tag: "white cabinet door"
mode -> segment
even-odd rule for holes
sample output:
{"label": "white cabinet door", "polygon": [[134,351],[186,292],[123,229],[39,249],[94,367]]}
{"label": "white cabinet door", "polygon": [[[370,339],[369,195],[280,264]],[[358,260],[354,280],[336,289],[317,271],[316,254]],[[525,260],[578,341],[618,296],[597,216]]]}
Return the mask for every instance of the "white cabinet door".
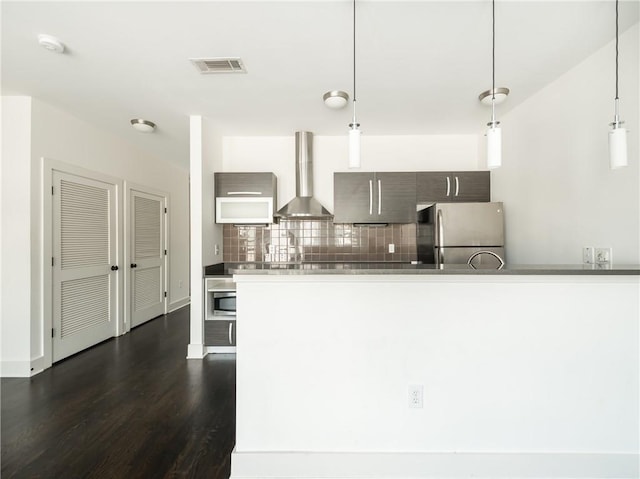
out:
{"label": "white cabinet door", "polygon": [[53,171],[53,253],[53,361],[57,361],[116,335],[117,329],[117,287],[119,275],[116,262],[117,247],[116,224],[116,185],[85,177]]}
{"label": "white cabinet door", "polygon": [[159,196],[132,189],[130,193],[130,219],[131,223],[130,248],[130,259],[131,311],[131,326],[134,327],[165,313],[165,232],[165,197]]}

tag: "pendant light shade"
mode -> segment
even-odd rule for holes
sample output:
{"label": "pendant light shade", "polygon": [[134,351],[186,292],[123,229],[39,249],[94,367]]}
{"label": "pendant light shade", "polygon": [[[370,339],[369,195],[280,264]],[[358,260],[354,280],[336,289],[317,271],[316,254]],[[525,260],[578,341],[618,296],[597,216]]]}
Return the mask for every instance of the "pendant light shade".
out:
{"label": "pendant light shade", "polygon": [[613,127],[609,132],[609,151],[610,167],[612,170],[627,166],[628,165],[627,156],[627,139],[626,135],[627,131],[621,127]]}
{"label": "pendant light shade", "polygon": [[500,167],[502,163],[501,152],[501,129],[498,125],[490,125],[486,132],[487,142],[487,167],[490,169],[494,169]]}
{"label": "pendant light shade", "polygon": [[356,11],[355,0],[353,0],[353,117],[349,132],[349,155],[348,168],[360,168],[361,166],[360,142],[361,136],[360,126],[356,119]]}
{"label": "pendant light shade", "polygon": [[352,128],[349,132],[349,168],[360,168],[361,164],[360,157],[360,147],[361,131],[356,128]]}
{"label": "pendant light shade", "polygon": [[612,170],[627,166],[628,165],[627,154],[627,146],[626,131],[621,125],[625,122],[620,121],[619,114],[618,76],[618,57],[619,53],[618,48],[619,37],[618,32],[618,0],[616,0],[615,6],[616,10],[615,15],[615,23],[616,38],[615,49],[615,95],[614,106],[615,110],[614,117],[614,121],[610,124],[611,128],[609,132],[608,142],[609,144],[609,155],[610,167]]}

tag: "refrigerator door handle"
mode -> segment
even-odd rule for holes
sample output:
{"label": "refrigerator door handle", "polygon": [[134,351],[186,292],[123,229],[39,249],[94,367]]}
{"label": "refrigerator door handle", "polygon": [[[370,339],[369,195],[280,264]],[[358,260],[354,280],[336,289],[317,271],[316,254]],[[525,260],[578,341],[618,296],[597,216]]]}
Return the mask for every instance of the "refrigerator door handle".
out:
{"label": "refrigerator door handle", "polygon": [[446,196],[448,197],[450,196],[451,184],[450,178],[448,175],[446,178],[447,187],[446,192]]}
{"label": "refrigerator door handle", "polygon": [[369,180],[369,197],[370,201],[369,208],[369,214],[372,215],[373,213],[373,180]]}
{"label": "refrigerator door handle", "polygon": [[378,179],[378,215],[381,215],[382,201],[382,188],[381,181],[382,180]]}
{"label": "refrigerator door handle", "polygon": [[459,194],[459,180],[458,176],[455,176],[455,196],[457,197]]}

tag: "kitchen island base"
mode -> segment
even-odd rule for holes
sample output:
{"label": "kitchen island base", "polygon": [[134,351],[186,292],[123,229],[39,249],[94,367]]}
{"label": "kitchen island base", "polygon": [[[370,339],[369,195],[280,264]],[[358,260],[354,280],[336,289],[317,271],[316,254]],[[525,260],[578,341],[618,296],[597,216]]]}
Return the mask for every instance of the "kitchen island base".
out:
{"label": "kitchen island base", "polygon": [[232,456],[232,479],[285,478],[338,478],[342,479],[361,478],[392,479],[423,478],[490,478],[494,479],[533,478],[637,478],[637,475],[629,475],[629,471],[637,470],[638,456],[633,454],[581,454],[531,453],[527,454],[509,453],[362,453],[272,452],[240,453],[233,451]]}
{"label": "kitchen island base", "polygon": [[[237,284],[239,327],[243,340],[237,349],[237,402],[236,447],[232,456],[232,479],[267,477],[397,478],[418,477],[638,477],[640,285],[637,275],[584,276],[560,275],[333,275],[239,274],[234,277]],[[423,385],[424,408],[408,408],[409,385]]]}

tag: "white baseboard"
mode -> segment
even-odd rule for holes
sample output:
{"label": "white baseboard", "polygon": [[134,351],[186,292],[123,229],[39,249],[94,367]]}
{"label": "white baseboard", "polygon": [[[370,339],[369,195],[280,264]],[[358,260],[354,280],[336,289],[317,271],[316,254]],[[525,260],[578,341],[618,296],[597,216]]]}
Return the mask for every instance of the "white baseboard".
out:
{"label": "white baseboard", "polygon": [[190,304],[190,298],[188,295],[187,297],[180,299],[170,303],[168,309],[169,313],[181,308],[189,304]]}
{"label": "white baseboard", "polygon": [[639,477],[639,454],[522,453],[374,453],[238,452],[234,449],[232,456],[231,479],[290,479],[294,478],[315,479],[339,479],[366,478],[389,479],[424,478],[474,478],[509,479],[525,478],[529,479],[610,478],[627,479]]}
{"label": "white baseboard", "polygon": [[37,358],[32,358],[31,363],[31,373],[30,375],[32,376],[41,372],[48,367],[51,367],[46,365],[44,356],[41,356]]}
{"label": "white baseboard", "polygon": [[236,347],[234,346],[207,346],[206,345],[205,350],[208,354],[235,354],[236,352]]}
{"label": "white baseboard", "polygon": [[51,365],[46,364],[44,356],[41,356],[36,358],[32,358],[31,361],[0,361],[0,377],[12,378],[23,377],[31,377],[43,371]]}
{"label": "white baseboard", "polygon": [[29,377],[32,375],[31,370],[31,361],[0,361],[0,376],[8,378],[17,377]]}
{"label": "white baseboard", "polygon": [[187,359],[200,359],[204,358],[207,354],[205,345],[199,344],[189,344],[187,352]]}

